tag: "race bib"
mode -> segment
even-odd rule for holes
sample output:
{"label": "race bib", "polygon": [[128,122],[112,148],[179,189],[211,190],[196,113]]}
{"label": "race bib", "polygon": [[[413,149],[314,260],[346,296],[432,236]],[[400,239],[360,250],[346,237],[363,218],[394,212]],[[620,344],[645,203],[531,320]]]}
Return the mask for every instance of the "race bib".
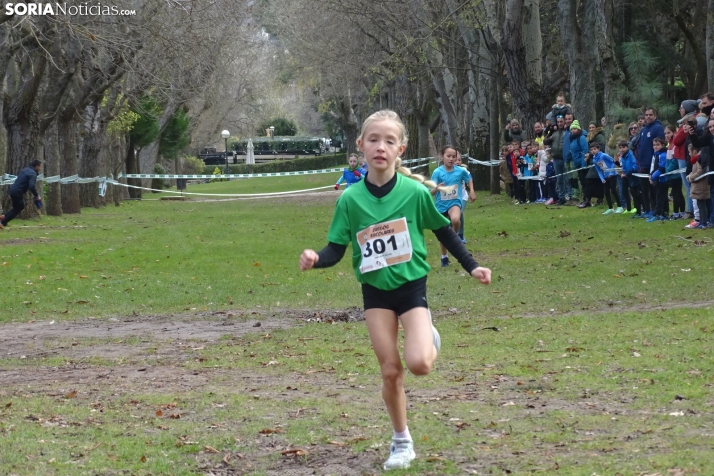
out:
{"label": "race bib", "polygon": [[446,201],[455,200],[459,198],[458,195],[458,187],[454,187],[447,190],[441,190],[440,193],[440,198],[442,201]]}
{"label": "race bib", "polygon": [[412,256],[412,247],[406,218],[397,219],[373,225],[358,232],[356,238],[361,250],[362,259],[359,270],[363,274],[390,266],[410,261]]}

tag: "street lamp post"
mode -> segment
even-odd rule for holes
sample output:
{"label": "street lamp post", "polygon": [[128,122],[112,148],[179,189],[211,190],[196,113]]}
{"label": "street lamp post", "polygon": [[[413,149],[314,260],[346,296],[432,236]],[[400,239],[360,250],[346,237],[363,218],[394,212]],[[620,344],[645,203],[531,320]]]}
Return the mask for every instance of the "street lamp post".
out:
{"label": "street lamp post", "polygon": [[228,145],[227,140],[230,135],[229,131],[228,130],[224,130],[220,133],[224,139],[225,145],[225,165],[224,174],[228,175]]}
{"label": "street lamp post", "polygon": [[275,128],[274,126],[270,126],[270,137],[273,138],[274,138],[274,132]]}

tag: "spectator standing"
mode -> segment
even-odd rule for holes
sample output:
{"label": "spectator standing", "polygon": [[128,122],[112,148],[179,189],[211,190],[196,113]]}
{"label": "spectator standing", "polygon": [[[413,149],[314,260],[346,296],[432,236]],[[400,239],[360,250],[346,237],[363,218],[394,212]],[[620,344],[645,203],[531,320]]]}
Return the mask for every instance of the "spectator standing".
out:
{"label": "spectator standing", "polygon": [[668,189],[666,171],[667,150],[665,137],[657,137],[653,140],[653,171],[649,180],[656,192],[656,202],[653,215],[645,221],[650,222],[654,222],[660,220],[667,220],[669,206],[667,193]]}
{"label": "spectator standing", "polygon": [[506,126],[503,136],[504,138],[504,142],[510,142],[515,141],[522,142],[525,138],[521,129],[520,122],[516,119],[512,119]]}
{"label": "spectator standing", "polygon": [[[701,229],[711,227],[709,216],[710,213],[709,208],[712,196],[710,187],[705,178],[699,178],[707,171],[708,167],[707,159],[700,155],[692,155],[692,161],[694,161],[692,173],[687,176],[687,181],[691,182],[691,195],[697,202],[699,213],[699,222],[695,224],[691,223],[691,228],[697,228]],[[696,150],[696,145],[692,147]]]}
{"label": "spectator standing", "polygon": [[534,141],[537,145],[539,149],[543,149],[543,142],[545,138],[545,130],[543,124],[540,122],[536,122],[534,125],[534,132],[535,134]]}
{"label": "spectator standing", "polygon": [[577,176],[569,176],[568,179],[574,179],[579,182],[582,193],[582,200],[578,206],[580,208],[585,208],[591,206],[590,200],[591,196],[587,187],[586,177],[588,170],[583,168],[586,166],[585,156],[588,152],[588,144],[578,120],[574,120],[570,127],[570,151],[574,170],[577,170]]}
{"label": "spectator standing", "polygon": [[[561,173],[565,173],[564,156],[564,136],[565,120],[563,116],[558,116],[556,119],[555,129],[550,136],[544,140],[544,145],[550,147],[551,151],[551,156],[555,164],[556,174]],[[562,205],[565,204],[566,190],[564,186],[560,181],[562,176],[563,181],[568,178],[562,174],[558,179],[561,184],[561,188],[556,190],[561,200],[558,202]]]}
{"label": "spectator standing", "polygon": [[[626,140],[621,140],[618,144],[619,152],[618,156],[622,169],[620,174],[625,192],[625,199],[627,207],[627,212],[632,213],[634,218],[641,218],[641,196],[639,188],[639,181],[637,177],[633,177],[632,173],[638,173],[637,163],[633,153],[630,149]],[[634,203],[634,210],[630,205],[630,194]]]}
{"label": "spectator standing", "polygon": [[[571,137],[570,127],[574,121],[574,114],[571,112],[565,114],[564,118],[565,122],[563,159],[564,159],[565,173],[574,170],[573,164],[573,160],[570,147]],[[577,185],[577,180],[576,176],[570,174],[563,177],[565,189],[565,202],[573,199],[576,190],[578,190]],[[573,184],[577,186],[574,187]]]}
{"label": "spectator standing", "polygon": [[[619,196],[617,192],[617,175],[615,168],[614,159],[601,150],[599,142],[594,141],[589,144],[594,169],[600,180],[603,185],[605,197],[607,201],[608,208],[602,215],[620,214],[624,211],[619,200]],[[618,205],[617,209],[613,209],[613,196]]]}
{"label": "spectator standing", "polygon": [[701,96],[699,106],[702,112],[707,118],[711,118],[711,114],[714,113],[714,93],[708,92]]}
{"label": "spectator standing", "polygon": [[[714,119],[710,119],[707,125],[707,130],[700,135],[690,132],[691,144],[700,150],[700,164],[705,169],[704,172],[705,173],[712,169],[712,164],[714,164]],[[710,175],[709,177],[698,180],[697,182],[708,182],[710,187],[710,202],[712,198],[711,189],[714,185],[714,175]],[[714,204],[709,203],[708,212],[710,215],[707,221],[712,224],[713,219],[712,214],[714,214]],[[700,223],[704,218],[700,209]],[[693,181],[689,183],[695,183]]]}
{"label": "spectator standing", "polygon": [[672,125],[668,125],[665,129],[665,139],[668,143],[666,165],[667,181],[667,185],[671,190],[671,194],[673,201],[673,212],[670,219],[675,220],[685,218],[685,198],[682,192],[682,182],[681,173],[676,174],[671,172],[676,172],[680,167],[680,163],[684,164],[685,160],[684,147],[675,145],[674,138],[677,131],[676,127]]}
{"label": "spectator standing", "polygon": [[42,202],[37,191],[35,186],[37,177],[41,167],[41,162],[35,159],[30,165],[22,169],[8,190],[12,205],[12,209],[4,216],[0,215],[0,229],[2,229],[12,220],[21,213],[25,206],[23,197],[28,191],[32,193],[34,197],[34,203],[38,208],[42,208]]}
{"label": "spectator standing", "polygon": [[628,132],[629,135],[628,140],[628,148],[632,151],[634,156],[637,157],[637,148],[639,140],[639,136],[640,128],[639,124],[637,122],[633,122],[629,125]]}
{"label": "spectator standing", "polygon": [[[651,166],[654,153],[653,140],[658,137],[664,137],[664,129],[661,123],[657,118],[657,111],[653,108],[648,108],[645,112],[645,125],[640,130],[636,154],[640,173],[649,175],[652,171]],[[655,200],[655,190],[650,182],[649,176],[646,178],[642,177],[640,181],[643,205],[643,209],[648,219],[653,216],[652,212]]]}

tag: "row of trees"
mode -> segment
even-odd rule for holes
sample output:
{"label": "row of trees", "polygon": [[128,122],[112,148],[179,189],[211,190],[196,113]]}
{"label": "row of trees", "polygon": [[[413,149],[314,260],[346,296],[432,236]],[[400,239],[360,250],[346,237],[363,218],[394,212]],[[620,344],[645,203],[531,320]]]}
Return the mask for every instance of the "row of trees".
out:
{"label": "row of trees", "polygon": [[[478,158],[497,157],[501,129],[510,115],[520,118],[527,133],[548,113],[558,92],[565,91],[577,117],[587,121],[605,117],[608,124],[633,118],[646,106],[665,106],[663,113],[675,114],[678,102],[714,89],[714,0],[656,0],[642,4],[621,0],[393,0],[384,3],[368,0],[263,0],[259,20],[285,45],[290,54],[295,75],[310,83],[319,99],[321,110],[344,130],[348,146],[353,144],[360,121],[376,108],[388,107],[397,111],[406,122],[411,137],[407,157],[429,156],[431,140],[438,144],[450,143]],[[497,176],[490,184],[495,193],[498,186]]]}
{"label": "row of trees", "polygon": [[[263,58],[270,55],[270,46],[253,20],[250,0],[130,0],[121,2],[121,9],[135,11],[135,15],[9,15],[0,11],[0,76],[3,80],[1,112],[4,129],[0,136],[0,173],[15,173],[34,159],[43,160],[46,175],[94,177],[121,173],[152,173],[157,157],[174,158],[189,145],[191,137],[202,143],[227,126],[237,133],[256,128],[254,116],[266,88],[265,78],[269,74]],[[102,206],[105,198],[98,196],[96,184],[78,185],[50,184],[46,201],[47,214],[79,213],[82,206]],[[129,189],[132,197],[140,196],[140,190]]]}

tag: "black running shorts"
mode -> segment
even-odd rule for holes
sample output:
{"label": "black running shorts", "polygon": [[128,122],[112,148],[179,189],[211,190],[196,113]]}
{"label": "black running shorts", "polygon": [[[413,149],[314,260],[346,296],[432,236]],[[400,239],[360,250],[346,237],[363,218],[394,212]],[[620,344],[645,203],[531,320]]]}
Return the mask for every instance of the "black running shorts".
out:
{"label": "black running shorts", "polygon": [[367,284],[362,284],[362,291],[365,310],[376,308],[392,310],[398,315],[402,315],[412,309],[419,307],[428,308],[426,297],[426,284],[427,276],[424,277],[414,281],[408,282],[401,286],[391,291],[384,291]]}

